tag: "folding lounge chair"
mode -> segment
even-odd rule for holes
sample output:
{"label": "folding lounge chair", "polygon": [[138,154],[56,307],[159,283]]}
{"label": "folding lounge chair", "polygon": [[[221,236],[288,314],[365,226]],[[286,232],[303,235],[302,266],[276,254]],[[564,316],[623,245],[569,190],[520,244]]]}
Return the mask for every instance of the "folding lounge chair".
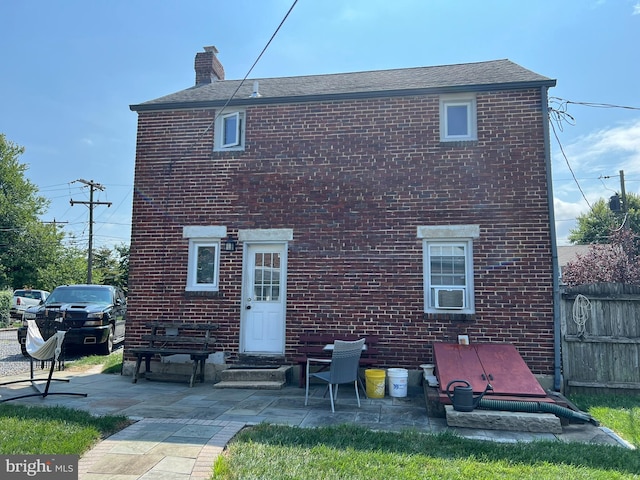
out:
{"label": "folding lounge chair", "polygon": [[[56,364],[59,360],[66,331],[56,331],[48,340],[44,340],[38,327],[35,320],[27,320],[28,326],[26,340],[26,350],[30,357],[30,378],[26,379],[0,383],[0,386],[25,382],[31,382],[32,387],[36,389],[39,393],[27,394],[4,399],[0,399],[0,403],[23,398],[41,396],[43,399],[49,395],[64,395],[81,396],[86,397],[87,393],[55,392],[49,392],[51,381],[69,382],[69,379],[56,379],[52,378]],[[44,366],[44,361],[50,361],[51,364],[48,376],[43,391],[38,383],[46,380],[43,378],[34,378],[34,361],[41,361]]]}
{"label": "folding lounge chair", "polygon": [[[309,381],[310,377],[317,378],[327,383],[330,395],[332,412],[335,412],[334,401],[337,397],[338,389],[338,385],[353,382],[358,405],[360,408],[360,399],[358,389],[358,373],[359,363],[365,339],[361,339],[356,341],[347,341],[335,340],[329,370],[312,373],[310,371],[310,364],[313,362],[321,362],[326,363],[329,359],[307,359],[306,372],[306,382],[305,407],[308,403],[309,387]],[[333,385],[335,385],[335,399],[334,396]]]}

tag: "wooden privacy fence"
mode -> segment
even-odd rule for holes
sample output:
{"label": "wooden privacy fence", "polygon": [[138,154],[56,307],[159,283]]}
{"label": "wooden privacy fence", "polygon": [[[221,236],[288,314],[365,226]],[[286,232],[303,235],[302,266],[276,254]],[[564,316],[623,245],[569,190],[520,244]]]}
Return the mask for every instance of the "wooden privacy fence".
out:
{"label": "wooden privacy fence", "polygon": [[604,283],[562,289],[560,306],[562,341],[562,364],[565,390],[608,389],[640,389],[640,286]]}

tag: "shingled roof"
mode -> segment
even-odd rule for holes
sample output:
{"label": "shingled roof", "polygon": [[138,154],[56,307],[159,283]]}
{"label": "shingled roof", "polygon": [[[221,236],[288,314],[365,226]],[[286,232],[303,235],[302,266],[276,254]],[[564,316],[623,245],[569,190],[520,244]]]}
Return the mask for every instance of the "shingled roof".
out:
{"label": "shingled roof", "polygon": [[[542,76],[506,59],[484,62],[438,66],[307,76],[249,79],[243,83],[239,80],[216,80],[210,83],[199,85],[137,105],[130,105],[132,111],[163,110],[182,108],[196,108],[224,106],[233,94],[229,105],[244,105],[272,103],[306,102],[310,101],[442,93],[461,91],[483,91],[522,88],[555,86],[555,80]],[[251,97],[255,82],[259,85],[259,97]]]}

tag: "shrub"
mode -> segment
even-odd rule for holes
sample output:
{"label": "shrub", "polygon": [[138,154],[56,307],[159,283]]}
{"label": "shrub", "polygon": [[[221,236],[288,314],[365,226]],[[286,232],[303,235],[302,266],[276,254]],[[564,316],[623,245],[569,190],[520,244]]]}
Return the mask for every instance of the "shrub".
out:
{"label": "shrub", "polygon": [[629,229],[621,229],[612,233],[609,238],[610,244],[593,244],[585,255],[578,254],[576,260],[567,264],[563,270],[562,280],[570,286],[598,283],[616,283],[636,285],[640,285],[640,238]]}

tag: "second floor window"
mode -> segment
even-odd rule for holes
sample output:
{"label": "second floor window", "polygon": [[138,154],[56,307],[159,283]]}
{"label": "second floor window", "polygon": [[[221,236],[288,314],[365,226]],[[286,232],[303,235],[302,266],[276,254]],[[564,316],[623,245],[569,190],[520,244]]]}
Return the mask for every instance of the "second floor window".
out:
{"label": "second floor window", "polygon": [[446,95],[441,97],[440,104],[440,138],[442,142],[477,140],[476,104],[475,97],[471,96],[453,95]]}
{"label": "second floor window", "polygon": [[216,120],[214,136],[214,150],[218,151],[233,150],[244,150],[245,126],[245,111],[230,111],[220,114]]}

